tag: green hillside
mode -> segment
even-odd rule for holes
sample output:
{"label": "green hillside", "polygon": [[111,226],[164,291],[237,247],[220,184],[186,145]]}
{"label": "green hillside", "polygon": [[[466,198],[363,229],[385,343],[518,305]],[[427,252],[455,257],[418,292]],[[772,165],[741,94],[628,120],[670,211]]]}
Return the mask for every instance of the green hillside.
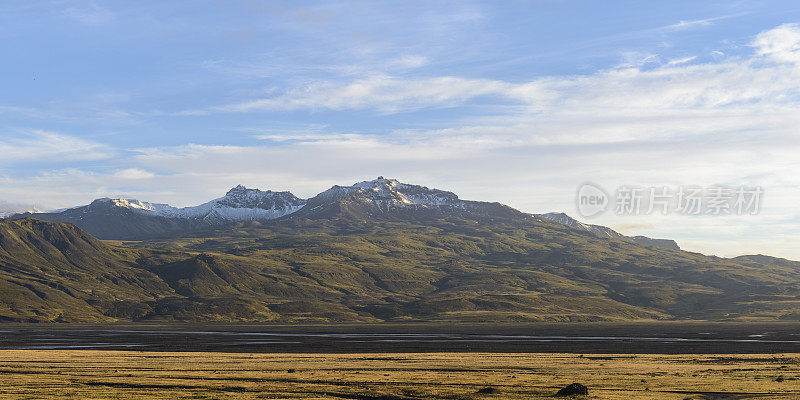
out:
{"label": "green hillside", "polygon": [[207,257],[236,270],[237,276],[225,269],[214,280],[202,279],[210,287],[196,290],[237,292],[281,302],[268,306],[286,318],[315,318],[325,309],[327,319],[434,320],[554,320],[558,321],[663,318],[723,319],[728,318],[791,318],[800,307],[800,269],[796,265],[753,261],[743,262],[604,238],[539,219],[499,218],[473,219],[455,218],[413,222],[389,220],[355,223],[349,218],[322,220],[295,220],[290,223],[246,224],[214,233],[214,237],[192,237],[136,243],[138,248],[205,253]]}
{"label": "green hillside", "polygon": [[4,321],[282,321],[286,322],[471,321],[576,321],[658,319],[796,319],[800,314],[800,266],[766,257],[727,259],[609,239],[537,218],[447,218],[413,221],[375,218],[369,221],[333,217],[326,219],[296,219],[266,223],[247,223],[191,236],[136,242],[101,242],[67,223],[50,223],[29,219],[0,221],[0,316]]}

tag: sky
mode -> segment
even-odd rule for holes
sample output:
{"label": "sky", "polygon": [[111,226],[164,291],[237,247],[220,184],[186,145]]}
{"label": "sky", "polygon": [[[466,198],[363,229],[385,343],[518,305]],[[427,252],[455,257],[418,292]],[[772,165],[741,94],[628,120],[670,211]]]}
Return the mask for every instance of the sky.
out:
{"label": "sky", "polygon": [[465,199],[502,202],[527,213],[562,211],[577,217],[575,190],[587,181],[610,192],[623,185],[668,187],[725,185],[763,188],[762,204],[756,215],[618,215],[612,211],[584,220],[632,234],[675,239],[684,249],[723,256],[761,253],[800,260],[800,3],[793,1],[454,1],[342,2],[202,1],[34,1],[0,3],[0,212],[83,205],[98,197],[121,197],[186,206],[207,202],[239,184],[264,190],[287,190],[306,198],[337,184],[344,185],[381,176],[452,191]]}

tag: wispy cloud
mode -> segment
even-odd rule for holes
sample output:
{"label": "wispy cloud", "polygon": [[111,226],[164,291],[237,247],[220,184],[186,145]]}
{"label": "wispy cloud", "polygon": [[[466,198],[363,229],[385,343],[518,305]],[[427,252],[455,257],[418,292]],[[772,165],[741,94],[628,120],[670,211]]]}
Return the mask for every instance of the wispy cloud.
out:
{"label": "wispy cloud", "polygon": [[112,176],[119,179],[134,180],[147,179],[155,177],[155,173],[139,168],[130,168],[126,169],[119,170],[113,173]]}
{"label": "wispy cloud", "polygon": [[[456,107],[477,98],[486,97],[542,109],[569,109],[568,105],[584,110],[604,108],[622,110],[650,108],[704,108],[755,102],[796,101],[800,90],[794,83],[800,74],[795,66],[800,59],[800,28],[796,25],[784,25],[757,35],[752,44],[756,53],[746,60],[723,60],[719,62],[687,65],[696,60],[695,56],[663,62],[657,54],[628,54],[629,61],[615,68],[590,75],[540,79],[519,83],[482,79],[470,79],[451,76],[424,78],[408,78],[386,75],[380,75],[344,82],[318,82],[269,97],[213,107],[195,112],[200,113],[238,113],[305,109],[350,110],[371,109],[386,113],[392,113],[429,108]],[[743,75],[757,80],[758,84],[751,80],[741,80]],[[764,65],[765,61],[778,62],[772,65]],[[657,67],[643,69],[644,65]]]}
{"label": "wispy cloud", "polygon": [[[637,53],[630,63],[584,74],[558,75],[521,79],[476,79],[453,71],[404,74],[400,72],[336,73],[330,78],[295,81],[260,96],[246,91],[248,97],[195,111],[199,113],[238,113],[228,118],[240,121],[240,114],[327,110],[332,120],[364,115],[380,119],[391,113],[469,106],[480,111],[472,114],[459,108],[457,116],[430,128],[390,130],[350,129],[308,126],[303,116],[287,129],[270,129],[272,115],[255,121],[236,145],[184,144],[135,149],[124,160],[103,171],[67,170],[23,180],[0,180],[0,191],[20,200],[33,193],[71,205],[99,196],[123,196],[187,206],[219,195],[235,184],[292,191],[308,197],[330,186],[381,175],[453,190],[468,199],[501,201],[529,212],[572,209],[575,184],[589,180],[611,188],[621,184],[756,184],[768,187],[769,197],[763,214],[746,220],[703,220],[645,218],[630,220],[610,218],[592,222],[628,227],[634,233],[657,232],[657,236],[679,238],[685,248],[721,253],[755,251],[794,256],[800,228],[785,221],[796,217],[800,163],[797,159],[800,94],[799,28],[789,23],[760,33],[738,55],[709,57],[708,49],[677,59],[649,52]],[[19,141],[1,141],[0,151],[21,160],[43,154],[60,159],[56,149],[67,148],[64,158],[109,152],[102,145],[59,140],[44,134]],[[412,69],[435,61],[413,58],[398,62]],[[780,225],[780,240],[773,240],[767,232]]]}
{"label": "wispy cloud", "polygon": [[676,65],[685,64],[693,61],[697,59],[697,56],[691,56],[687,57],[675,59],[668,61],[668,65]]}
{"label": "wispy cloud", "polygon": [[746,15],[746,13],[735,13],[737,14],[732,14],[709,18],[692,20],[682,20],[676,23],[659,28],[665,30],[671,30],[675,31],[680,30],[687,30],[697,28],[710,26],[714,24],[715,22],[728,19],[739,17]]}
{"label": "wispy cloud", "polygon": [[[622,184],[757,184],[770,187],[770,206],[759,219],[723,221],[731,226],[756,228],[760,223],[777,224],[795,211],[795,188],[800,186],[800,179],[792,172],[800,167],[793,150],[800,142],[796,132],[800,117],[795,111],[800,104],[800,60],[794,57],[800,38],[794,39],[796,27],[789,24],[758,34],[751,43],[753,51],[748,56],[702,62],[691,56],[650,66],[625,66],[585,75],[547,77],[524,82],[467,79],[454,77],[422,78],[383,76],[340,84],[332,82],[294,90],[270,98],[216,110],[228,112],[257,112],[273,109],[371,109],[384,112],[461,104],[479,96],[488,96],[497,107],[494,114],[466,118],[457,125],[439,129],[401,130],[379,135],[333,132],[323,130],[256,133],[255,137],[272,143],[253,146],[217,146],[195,145],[140,149],[134,163],[171,172],[187,186],[211,181],[222,189],[233,177],[262,187],[293,182],[291,190],[310,196],[330,185],[381,174],[452,189],[467,198],[507,202],[526,211],[571,210],[573,186],[568,183],[589,180],[611,187]],[[660,236],[683,238],[680,243],[688,248],[727,254],[733,251],[758,251],[789,255],[794,251],[788,242],[770,242],[752,238],[752,248],[731,247],[731,238],[714,242],[706,229],[686,220],[660,220],[646,217],[635,221],[609,219],[595,222],[629,227],[633,234],[651,228]]]}
{"label": "wispy cloud", "polygon": [[114,153],[113,149],[106,145],[72,136],[49,131],[35,130],[22,135],[16,134],[11,137],[6,137],[0,144],[1,164],[6,164],[18,161],[28,161],[35,160],[47,162],[57,159],[63,161],[94,160],[112,157]]}
{"label": "wispy cloud", "polygon": [[393,76],[379,75],[353,81],[348,83],[326,82],[316,83],[300,88],[293,89],[278,96],[213,107],[208,109],[188,111],[188,113],[241,112],[280,110],[315,109],[347,110],[362,109],[375,109],[388,113],[392,113],[428,107],[449,107],[459,105],[476,97],[504,95],[514,86],[501,81],[452,77],[439,77],[413,80],[403,79]]}
{"label": "wispy cloud", "polygon": [[327,133],[305,134],[302,133],[298,134],[266,134],[254,135],[255,139],[277,142],[309,142],[330,141],[353,140],[357,140],[370,136],[359,134],[343,134]]}

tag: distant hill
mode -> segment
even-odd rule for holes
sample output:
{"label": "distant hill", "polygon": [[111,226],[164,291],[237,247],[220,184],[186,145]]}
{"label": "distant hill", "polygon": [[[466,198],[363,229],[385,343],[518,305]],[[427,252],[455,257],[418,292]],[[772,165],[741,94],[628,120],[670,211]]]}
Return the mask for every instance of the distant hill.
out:
{"label": "distant hill", "polygon": [[607,227],[599,225],[585,224],[576,220],[564,213],[559,213],[553,212],[544,214],[537,214],[537,216],[566,225],[572,228],[594,233],[598,235],[650,246],[662,247],[669,249],[679,250],[680,248],[674,240],[666,239],[655,239],[643,236],[627,236]]}
{"label": "distant hill", "polygon": [[[39,221],[31,218],[0,220],[0,321],[198,321],[364,322],[393,321],[600,321],[658,319],[800,320],[800,263],[766,256],[746,256],[730,259],[701,255],[638,240],[599,226],[580,227],[577,221],[526,214],[498,203],[466,201],[450,192],[380,178],[348,186],[336,186],[306,201],[285,192],[266,192],[236,187],[224,197],[199,208],[180,209],[129,200],[104,200],[45,216],[75,220],[77,224]],[[77,223],[108,235],[129,234],[145,241],[102,242],[78,228]]]}

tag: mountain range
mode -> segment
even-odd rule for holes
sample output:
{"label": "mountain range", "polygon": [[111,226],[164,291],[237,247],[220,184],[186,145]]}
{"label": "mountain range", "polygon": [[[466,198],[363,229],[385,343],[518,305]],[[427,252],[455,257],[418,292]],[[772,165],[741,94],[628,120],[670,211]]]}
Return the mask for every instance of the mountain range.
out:
{"label": "mountain range", "polygon": [[670,319],[800,320],[800,263],[762,255],[723,258],[682,251],[673,242],[624,236],[606,227],[583,224],[561,213],[528,214],[498,203],[461,200],[455,193],[380,178],[347,186],[336,186],[305,200],[286,192],[261,191],[237,186],[222,197],[195,207],[180,208],[134,200],[100,199],[88,205],[50,213],[28,213],[0,221],[0,320],[48,322],[180,321],[259,322],[502,321],[600,321]]}
{"label": "mountain range", "polygon": [[289,192],[262,191],[238,185],[221,197],[197,206],[178,208],[165,204],[146,202],[134,199],[98,199],[87,205],[54,212],[29,212],[12,215],[11,219],[31,217],[47,221],[73,223],[98,238],[116,240],[141,240],[215,228],[237,222],[308,218],[325,218],[333,213],[344,212],[354,218],[425,218],[474,214],[525,218],[529,216],[543,218],[577,229],[630,242],[674,249],[680,249],[673,240],[653,239],[642,236],[625,236],[607,227],[582,223],[563,213],[525,214],[502,204],[461,200],[455,193],[400,182],[396,180],[379,177],[375,180],[359,182],[349,186],[335,186],[309,199],[301,199]]}

